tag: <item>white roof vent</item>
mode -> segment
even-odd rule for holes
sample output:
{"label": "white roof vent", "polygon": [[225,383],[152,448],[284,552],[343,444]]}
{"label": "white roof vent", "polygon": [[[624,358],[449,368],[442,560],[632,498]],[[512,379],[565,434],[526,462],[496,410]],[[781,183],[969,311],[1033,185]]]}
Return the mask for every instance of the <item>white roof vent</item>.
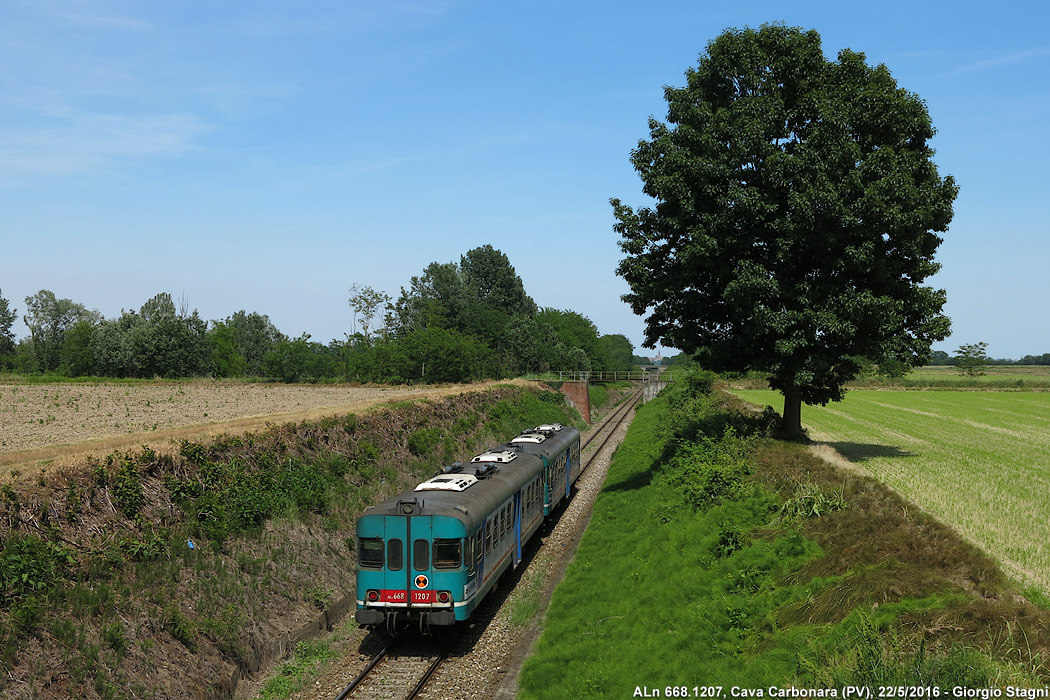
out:
{"label": "white roof vent", "polygon": [[517,453],[510,451],[504,451],[500,452],[486,452],[471,459],[471,463],[486,462],[493,462],[503,464],[511,462],[517,457]]}
{"label": "white roof vent", "polygon": [[537,432],[557,432],[563,429],[563,425],[559,423],[553,424],[546,424],[535,427],[533,430]]}
{"label": "white roof vent", "polygon": [[514,438],[511,442],[513,444],[527,443],[536,444],[542,443],[547,439],[545,435],[537,433],[526,433]]}
{"label": "white roof vent", "polygon": [[434,477],[418,485],[414,491],[453,491],[462,492],[479,481],[474,475],[462,474],[443,474]]}

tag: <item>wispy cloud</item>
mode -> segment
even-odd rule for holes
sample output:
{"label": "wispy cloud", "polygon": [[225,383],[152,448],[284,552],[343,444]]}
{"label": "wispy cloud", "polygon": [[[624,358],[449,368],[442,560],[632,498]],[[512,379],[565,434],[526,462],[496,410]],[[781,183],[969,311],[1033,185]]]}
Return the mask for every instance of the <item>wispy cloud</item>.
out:
{"label": "wispy cloud", "polygon": [[152,24],[142,20],[130,17],[122,16],[91,14],[81,14],[65,12],[56,12],[51,15],[56,18],[70,23],[93,28],[128,30],[140,30],[152,28]]}
{"label": "wispy cloud", "polygon": [[187,114],[122,115],[78,113],[49,125],[7,129],[5,138],[0,144],[0,181],[13,181],[19,178],[47,175],[74,175],[87,173],[144,158],[175,157],[200,148],[193,143],[197,137],[208,130],[208,126],[195,116]]}
{"label": "wispy cloud", "polygon": [[969,73],[998,68],[1014,64],[1040,60],[1050,56],[1050,46],[1031,49],[1020,49],[1001,52],[995,55],[960,66],[950,72],[957,74],[962,73]]}

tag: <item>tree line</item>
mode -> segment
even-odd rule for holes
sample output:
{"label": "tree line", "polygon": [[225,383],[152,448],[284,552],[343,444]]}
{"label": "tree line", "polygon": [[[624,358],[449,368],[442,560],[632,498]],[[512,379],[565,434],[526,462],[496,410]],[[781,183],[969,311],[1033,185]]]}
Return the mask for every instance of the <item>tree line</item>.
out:
{"label": "tree line", "polygon": [[[1004,366],[1013,365],[1050,365],[1050,352],[1039,355],[1026,355],[1019,359],[982,357],[983,364]],[[937,366],[959,366],[965,357],[961,352],[953,356],[944,351],[933,351],[929,364]]]}
{"label": "tree line", "polygon": [[240,310],[222,320],[205,320],[183,300],[178,304],[167,292],[158,293],[139,308],[110,319],[78,302],[60,298],[46,289],[26,298],[23,319],[30,333],[17,341],[11,329],[19,313],[0,292],[0,368],[21,373],[55,373],[67,376],[269,378],[287,382],[314,381],[395,382],[455,382],[504,377],[549,370],[630,369],[634,366],[632,345],[624,335],[601,335],[592,321],[576,311],[537,307],[505,254],[488,244],[467,252],[456,262],[430,264],[393,298],[364,284],[349,287],[353,326],[342,338],[325,344],[313,341],[308,333],[292,339],[281,332],[265,314]]}

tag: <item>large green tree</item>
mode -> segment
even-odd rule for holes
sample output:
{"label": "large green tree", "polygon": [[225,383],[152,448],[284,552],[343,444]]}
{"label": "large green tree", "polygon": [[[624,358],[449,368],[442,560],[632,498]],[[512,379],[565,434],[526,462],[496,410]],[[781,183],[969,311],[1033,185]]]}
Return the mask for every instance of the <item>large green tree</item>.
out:
{"label": "large green tree", "polygon": [[504,327],[511,318],[522,315],[532,317],[537,313],[537,305],[525,291],[523,282],[516,272],[507,255],[487,244],[469,251],[460,258],[460,268],[464,290],[463,331],[496,344],[502,343]]}
{"label": "large green tree", "polygon": [[[538,322],[548,324],[554,328],[558,336],[566,346],[581,348],[587,357],[587,366],[579,369],[586,369],[602,370],[609,369],[603,347],[599,342],[599,333],[597,328],[591,320],[581,314],[567,309],[561,310],[547,307],[540,310],[536,317]],[[578,369],[577,367],[557,367],[554,369]]]}
{"label": "large green tree", "polygon": [[397,301],[393,304],[388,325],[397,337],[403,337],[411,332],[433,327],[459,330],[463,329],[464,285],[459,266],[455,262],[443,263],[432,262],[420,276],[412,276],[409,289],[401,288],[401,294]]}
{"label": "large green tree", "polygon": [[633,351],[633,346],[627,337],[621,334],[602,335],[598,340],[604,355],[606,364],[601,368],[618,371],[626,371],[634,368]]}
{"label": "large green tree", "polygon": [[402,288],[398,300],[393,304],[388,324],[395,336],[402,338],[411,332],[434,327],[457,331],[481,339],[493,347],[507,351],[504,330],[510,320],[519,316],[536,317],[537,305],[525,291],[523,283],[506,255],[491,245],[487,244],[471,250],[460,257],[459,263],[431,263],[420,277],[412,277],[409,289]]}
{"label": "large green tree", "polygon": [[33,358],[35,369],[45,372],[57,370],[60,362],[60,354],[66,331],[74,324],[81,320],[96,323],[101,320],[101,315],[96,311],[90,311],[83,305],[68,299],[58,299],[52,291],[44,289],[33,295],[25,298],[26,306],[26,315],[22,318],[30,331]]}
{"label": "large green tree", "polygon": [[800,403],[822,404],[843,398],[843,384],[858,373],[857,356],[879,363],[890,358],[917,365],[929,356],[931,342],[946,337],[950,322],[941,312],[946,293],[921,284],[940,267],[932,258],[950,221],[957,189],[952,177],[939,177],[929,142],[935,131],[921,98],[899,87],[885,65],[869,66],[861,53],[843,49],[834,62],[825,59],[818,32],[766,24],[759,29],[728,30],[710,43],[682,88],[666,87],[667,123],[650,118],[651,137],[632,151],[632,161],[653,204],[636,210],[612,199],[625,258],[617,269],[632,289],[624,298],[637,314],[647,314],[646,347],[662,344],[698,354],[714,370],[758,370],[767,373],[771,386],[785,394],[784,431],[801,436]]}
{"label": "large green tree", "polygon": [[225,319],[225,324],[232,332],[234,347],[237,353],[244,357],[246,365],[245,371],[250,376],[260,376],[264,374],[263,362],[266,354],[288,339],[276,328],[267,315],[256,312],[247,312],[242,309]]}

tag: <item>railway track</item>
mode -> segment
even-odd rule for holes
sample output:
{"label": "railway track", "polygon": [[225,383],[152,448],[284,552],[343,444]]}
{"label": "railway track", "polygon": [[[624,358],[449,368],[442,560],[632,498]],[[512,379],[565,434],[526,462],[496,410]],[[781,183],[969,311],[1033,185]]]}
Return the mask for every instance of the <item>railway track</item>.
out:
{"label": "railway track", "polygon": [[335,700],[412,700],[418,696],[439,666],[447,658],[447,650],[443,643],[434,640],[393,638],[383,649],[376,654],[362,672],[347,685]]}
{"label": "railway track", "polygon": [[[410,635],[391,637],[361,671],[334,700],[412,700],[421,694],[437,671],[448,658],[448,652],[458,640],[441,640]],[[585,474],[587,468],[617,432],[619,426],[641,400],[643,390],[639,388],[597,424],[590,429],[581,441],[581,452],[594,445],[583,457]],[[478,626],[484,628],[494,611],[479,611]],[[540,534],[549,533],[560,519],[560,514],[557,519],[544,527]],[[536,552],[533,548],[528,559]]]}
{"label": "railway track", "polygon": [[600,439],[597,448],[584,458],[586,460],[585,467],[589,466],[590,460],[601,451],[616,432],[618,427],[630,412],[640,401],[645,387],[639,387],[611,413],[590,429],[581,441],[581,451],[586,449],[594,440]]}

